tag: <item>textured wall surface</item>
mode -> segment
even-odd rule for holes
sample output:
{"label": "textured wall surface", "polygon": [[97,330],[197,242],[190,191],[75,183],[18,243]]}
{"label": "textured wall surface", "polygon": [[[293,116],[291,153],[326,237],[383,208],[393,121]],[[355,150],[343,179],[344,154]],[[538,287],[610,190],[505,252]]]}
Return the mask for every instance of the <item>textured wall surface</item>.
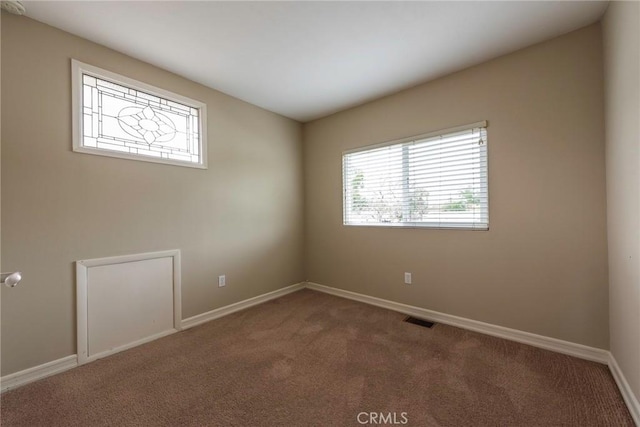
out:
{"label": "textured wall surface", "polygon": [[[397,94],[304,125],[305,158],[307,279],[321,284],[604,349],[609,348],[608,311],[602,49],[599,23]],[[478,231],[349,227],[342,226],[342,194],[341,153],[346,150],[479,121],[488,120],[490,231]],[[403,285],[403,272],[413,272],[413,285]]]}
{"label": "textured wall surface", "polygon": [[615,1],[610,3],[603,22],[605,63],[607,215],[608,223],[611,351],[635,394],[640,399],[640,28],[640,3]]}
{"label": "textured wall surface", "polygon": [[[29,19],[2,14],[2,271],[21,270],[24,274],[23,284],[14,289],[2,288],[2,371],[4,375],[76,353],[74,260],[174,249],[182,250],[182,298],[184,318],[303,281],[303,204],[301,128],[300,124],[215,91],[106,48]],[[85,62],[206,103],[208,110],[208,170],[204,170],[82,154],[72,152],[71,127],[71,57]],[[217,288],[217,275],[227,274],[227,287]]]}

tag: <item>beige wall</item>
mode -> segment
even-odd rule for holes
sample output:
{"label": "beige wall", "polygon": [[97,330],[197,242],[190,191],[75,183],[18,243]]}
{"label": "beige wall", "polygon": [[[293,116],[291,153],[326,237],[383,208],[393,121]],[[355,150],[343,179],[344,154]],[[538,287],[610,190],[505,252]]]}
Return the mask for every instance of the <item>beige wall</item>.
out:
{"label": "beige wall", "polygon": [[[240,101],[134,59],[24,17],[2,14],[2,271],[23,270],[25,280],[15,289],[2,288],[2,376],[76,353],[74,260],[177,248],[182,249],[182,281],[184,318],[302,281],[303,218],[301,126],[295,122]],[[209,170],[202,170],[75,153],[71,152],[70,57],[207,103],[208,113]],[[218,274],[227,274],[227,288],[217,288]]]}
{"label": "beige wall", "polygon": [[640,399],[640,29],[640,5],[636,2],[611,2],[606,13],[603,23],[605,62],[606,115],[606,161],[610,304],[610,349],[637,398]]}
{"label": "beige wall", "polygon": [[[596,24],[567,35],[347,111],[306,124],[303,129],[305,165],[306,270],[309,281],[595,347],[608,349],[608,310],[601,28]],[[349,227],[342,226],[341,151],[486,119],[489,123],[490,232]],[[404,271],[413,273],[413,285],[403,285]]]}
{"label": "beige wall", "polygon": [[[314,282],[601,348],[609,347],[604,171],[604,144],[601,31],[598,24],[383,99],[304,125],[291,121],[103,47],[25,18],[2,14],[2,271],[23,270],[26,280],[16,289],[2,288],[2,376],[75,353],[75,301],[73,260],[176,248],[182,249],[183,318],[301,281],[306,277]],[[491,228],[489,232],[342,227],[341,154],[343,150],[485,119],[489,120],[490,202]],[[206,102],[208,107],[209,167],[207,171],[73,153],[71,149],[70,57]],[[634,344],[625,346],[639,310],[628,301],[639,288],[623,285],[611,293],[612,350],[628,374],[633,376]],[[608,170],[609,188],[635,172],[625,169],[620,176]],[[620,209],[620,217],[638,218],[637,209]],[[218,274],[227,274],[228,287],[220,289],[216,284]],[[413,285],[402,284],[403,271],[413,272]],[[306,238],[303,257],[303,202],[305,206]],[[624,150],[616,164],[631,164]],[[612,279],[631,270],[612,268]],[[304,178],[303,171],[301,136],[304,140]],[[621,64],[607,68],[621,73]],[[626,37],[612,31],[609,38]],[[617,203],[632,203],[621,197]]]}

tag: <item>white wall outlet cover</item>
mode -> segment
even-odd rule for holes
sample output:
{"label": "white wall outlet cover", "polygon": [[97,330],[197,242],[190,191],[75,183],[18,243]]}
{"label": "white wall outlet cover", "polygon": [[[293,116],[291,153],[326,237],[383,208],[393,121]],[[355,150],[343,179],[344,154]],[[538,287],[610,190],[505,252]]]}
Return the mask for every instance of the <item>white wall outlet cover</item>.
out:
{"label": "white wall outlet cover", "polygon": [[226,286],[226,279],[225,275],[220,275],[218,278],[218,285],[219,287],[223,287]]}
{"label": "white wall outlet cover", "polygon": [[412,274],[408,272],[405,272],[404,275],[404,280],[405,284],[411,284],[412,282]]}

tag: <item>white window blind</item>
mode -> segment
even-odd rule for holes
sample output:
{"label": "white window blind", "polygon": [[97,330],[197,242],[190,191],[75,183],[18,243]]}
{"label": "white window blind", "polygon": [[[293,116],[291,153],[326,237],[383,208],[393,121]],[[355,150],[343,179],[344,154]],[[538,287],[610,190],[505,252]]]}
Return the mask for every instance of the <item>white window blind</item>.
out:
{"label": "white window blind", "polygon": [[351,151],[343,153],[343,209],[344,225],[398,226],[488,230],[488,215],[487,140],[486,121],[462,127]]}

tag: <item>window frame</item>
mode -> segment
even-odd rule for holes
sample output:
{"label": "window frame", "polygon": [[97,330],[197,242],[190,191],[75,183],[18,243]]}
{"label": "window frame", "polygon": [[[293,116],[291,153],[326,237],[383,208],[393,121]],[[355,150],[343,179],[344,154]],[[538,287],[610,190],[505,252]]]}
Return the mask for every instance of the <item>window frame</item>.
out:
{"label": "window frame", "polygon": [[[207,142],[207,108],[205,103],[107,70],[71,58],[72,108],[72,146],[73,152],[155,163],[203,169],[208,169]],[[88,147],[83,145],[84,129],[83,110],[84,106],[83,91],[83,75],[87,75],[170,101],[176,102],[198,110],[198,132],[200,163],[192,162],[107,150],[95,147]]]}
{"label": "window frame", "polygon": [[[420,229],[447,230],[478,231],[489,231],[490,227],[489,196],[489,171],[488,126],[488,120],[483,120],[478,122],[429,132],[421,134],[385,142],[344,150],[341,157],[342,165],[342,225],[348,227],[376,227],[397,228]],[[486,169],[481,175],[482,182],[486,188],[487,208],[485,220],[486,227],[479,227],[471,225],[473,223],[467,223],[463,226],[437,222],[424,222],[354,223],[347,223],[348,216],[347,207],[349,203],[347,199],[347,185],[346,181],[347,177],[345,164],[347,155],[391,146],[404,144],[409,142],[443,136],[478,128],[484,129],[488,139],[484,142]]]}

